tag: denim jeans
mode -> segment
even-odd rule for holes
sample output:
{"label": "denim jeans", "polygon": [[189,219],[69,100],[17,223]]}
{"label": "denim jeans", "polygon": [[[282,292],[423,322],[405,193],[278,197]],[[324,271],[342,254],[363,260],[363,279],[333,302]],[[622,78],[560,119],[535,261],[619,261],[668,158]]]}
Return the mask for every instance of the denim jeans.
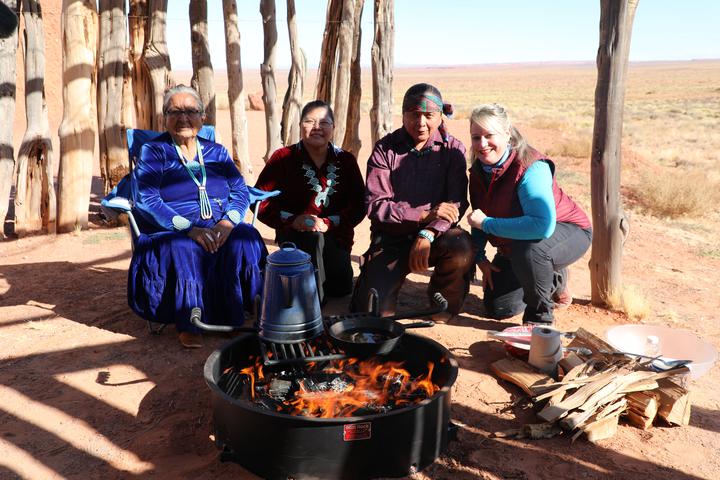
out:
{"label": "denim jeans", "polygon": [[554,320],[553,311],[554,304],[552,296],[565,290],[567,281],[567,267],[582,257],[591,244],[592,231],[570,223],[557,223],[554,233],[549,238],[540,240],[517,240],[512,242],[509,255],[496,254],[492,262],[500,271],[492,273],[493,289],[485,288],[484,293],[484,306],[489,317],[499,319],[511,317],[524,310],[523,323],[539,323],[552,324]]}

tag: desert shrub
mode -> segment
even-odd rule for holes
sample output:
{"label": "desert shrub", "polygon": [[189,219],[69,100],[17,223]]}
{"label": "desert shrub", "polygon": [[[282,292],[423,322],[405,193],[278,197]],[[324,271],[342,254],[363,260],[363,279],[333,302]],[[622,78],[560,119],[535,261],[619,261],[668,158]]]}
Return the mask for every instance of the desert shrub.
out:
{"label": "desert shrub", "polygon": [[716,248],[709,247],[705,248],[702,248],[697,251],[699,252],[697,252],[699,256],[711,258],[720,259],[720,248]]}
{"label": "desert shrub", "polygon": [[631,319],[637,321],[642,320],[650,316],[651,310],[649,303],[639,290],[632,285],[625,285],[618,291],[610,293],[607,299],[608,306],[614,310],[623,312]]}
{"label": "desert shrub", "polygon": [[694,170],[678,169],[662,174],[655,173],[642,175],[637,184],[631,187],[640,206],[649,213],[660,217],[701,216],[715,209],[720,197],[718,182],[710,179],[704,171]]}
{"label": "desert shrub", "polygon": [[548,148],[547,151],[548,155],[553,156],[561,156],[575,158],[589,158],[591,154],[591,150],[592,146],[591,141],[591,137],[583,134],[576,133],[576,134],[562,138],[556,143]]}
{"label": "desert shrub", "polygon": [[531,120],[529,124],[534,128],[559,131],[567,130],[567,124],[563,121],[559,119],[546,115],[535,115]]}

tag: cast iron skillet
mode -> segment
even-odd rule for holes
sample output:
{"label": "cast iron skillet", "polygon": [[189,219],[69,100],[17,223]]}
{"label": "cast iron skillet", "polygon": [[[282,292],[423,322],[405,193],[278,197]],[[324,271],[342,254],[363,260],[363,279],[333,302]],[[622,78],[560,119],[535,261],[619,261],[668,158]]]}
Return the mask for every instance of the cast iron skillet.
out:
{"label": "cast iron skillet", "polygon": [[[408,312],[394,316],[382,317],[377,316],[376,293],[370,298],[372,312],[347,316],[341,316],[339,320],[329,324],[326,328],[331,342],[348,356],[359,357],[388,354],[397,346],[406,329],[415,328],[425,328],[434,326],[435,322],[428,320],[407,324],[400,324],[397,320],[431,315],[445,311],[447,307],[447,302],[440,293],[436,293],[433,299],[436,304],[434,308],[423,311]],[[333,318],[329,317],[331,323]]]}

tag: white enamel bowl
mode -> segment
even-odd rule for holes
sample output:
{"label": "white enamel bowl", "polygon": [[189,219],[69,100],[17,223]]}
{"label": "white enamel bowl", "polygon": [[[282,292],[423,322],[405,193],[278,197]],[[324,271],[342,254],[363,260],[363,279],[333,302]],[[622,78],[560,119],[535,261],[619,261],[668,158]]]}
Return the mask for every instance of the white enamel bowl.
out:
{"label": "white enamel bowl", "polygon": [[645,350],[648,336],[656,336],[659,340],[659,350],[664,360],[682,359],[693,360],[689,366],[692,378],[697,379],[707,372],[713,365],[717,358],[717,351],[714,346],[703,340],[689,330],[679,329],[656,325],[628,324],[609,328],[606,333],[606,339],[614,348],[620,351],[639,354],[645,354]]}

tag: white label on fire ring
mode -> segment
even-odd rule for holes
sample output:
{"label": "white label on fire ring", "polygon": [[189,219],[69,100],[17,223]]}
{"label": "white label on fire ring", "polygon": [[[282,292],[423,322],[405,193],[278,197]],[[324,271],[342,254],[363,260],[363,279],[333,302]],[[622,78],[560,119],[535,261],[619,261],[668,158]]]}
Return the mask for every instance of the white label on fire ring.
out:
{"label": "white label on fire ring", "polygon": [[371,422],[362,423],[348,424],[343,426],[343,440],[347,441],[366,440],[371,438]]}

